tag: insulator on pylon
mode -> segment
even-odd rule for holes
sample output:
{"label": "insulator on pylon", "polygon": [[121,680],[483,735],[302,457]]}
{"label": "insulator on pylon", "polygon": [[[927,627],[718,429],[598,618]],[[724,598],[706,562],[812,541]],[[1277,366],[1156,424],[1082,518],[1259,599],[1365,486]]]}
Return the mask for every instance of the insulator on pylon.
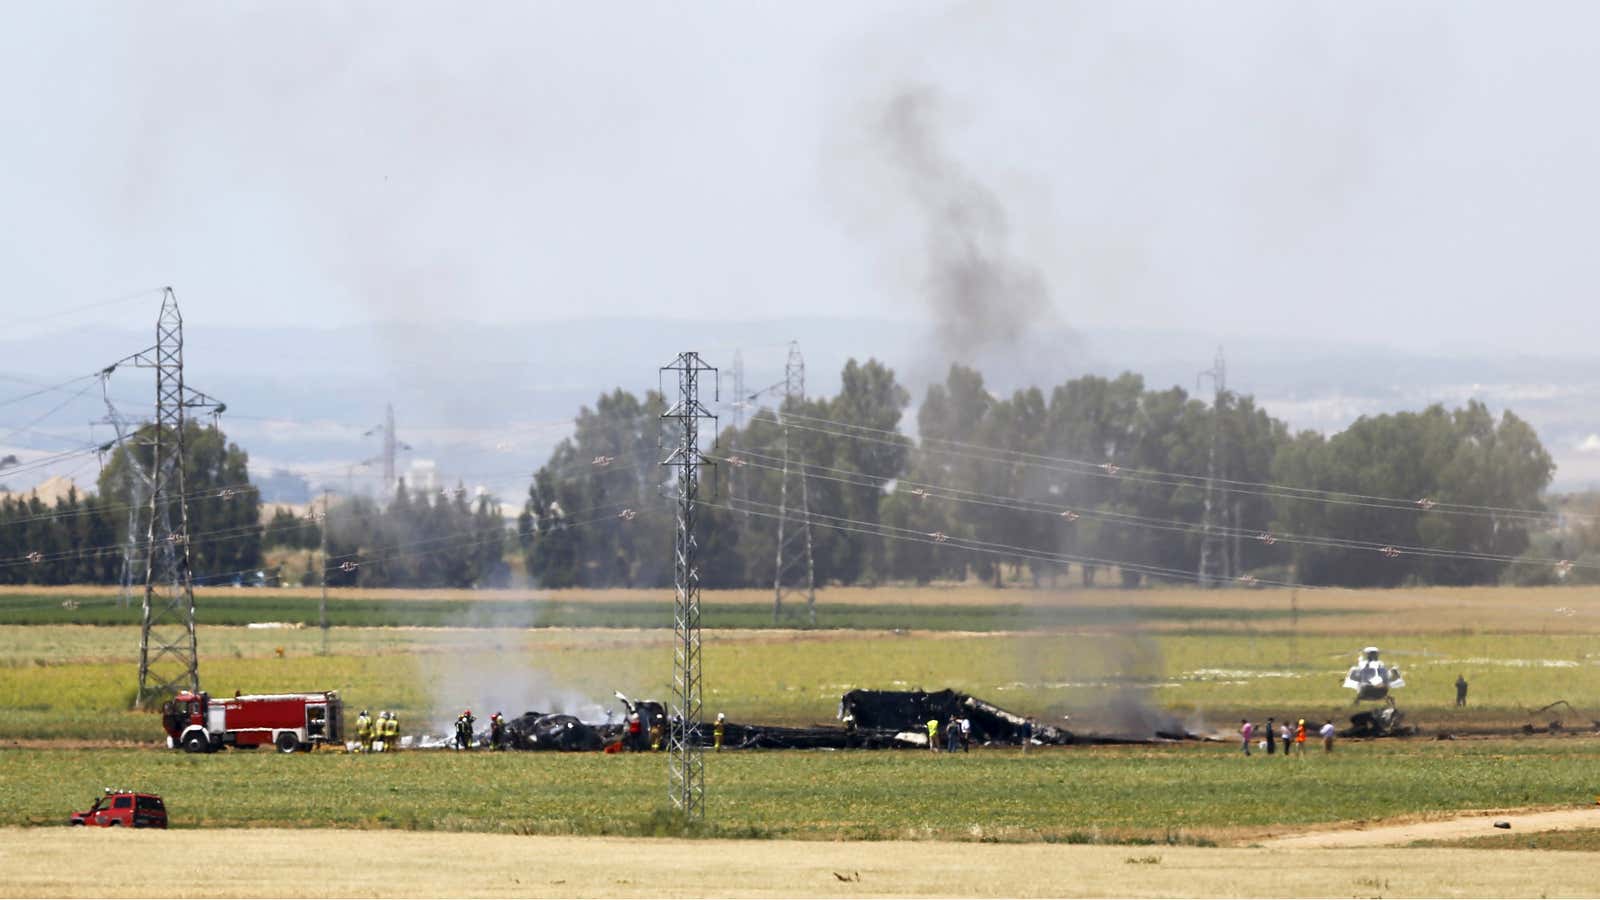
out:
{"label": "insulator on pylon", "polygon": [[1274,535],[1269,532],[1263,532],[1257,535],[1257,540],[1266,545],[1272,545],[1276,543],[1277,539]]}
{"label": "insulator on pylon", "polygon": [[1109,475],[1115,476],[1120,471],[1120,467],[1118,465],[1110,463],[1104,463],[1099,466]]}
{"label": "insulator on pylon", "polygon": [[927,536],[936,542],[943,543],[948,541],[949,539],[947,535],[941,531],[934,531]]}
{"label": "insulator on pylon", "polygon": [[1425,511],[1430,510],[1437,505],[1436,501],[1426,497],[1416,500],[1416,505]]}
{"label": "insulator on pylon", "polygon": [[748,463],[742,457],[736,456],[732,456],[727,460],[730,465],[737,467],[743,467]]}
{"label": "insulator on pylon", "polygon": [[230,488],[221,490],[218,495],[221,500],[228,501],[232,499],[236,492]]}
{"label": "insulator on pylon", "polygon": [[1069,522],[1077,521],[1081,515],[1071,510],[1066,510],[1060,513],[1060,517]]}
{"label": "insulator on pylon", "polygon": [[42,563],[43,559],[42,553],[38,551],[33,551],[27,554],[26,559],[31,563],[35,565]]}
{"label": "insulator on pylon", "polygon": [[595,456],[592,460],[592,465],[599,467],[604,467],[608,466],[614,462],[614,457],[603,455]]}
{"label": "insulator on pylon", "polygon": [[631,508],[627,508],[618,513],[618,518],[627,521],[631,521],[636,518],[637,512]]}
{"label": "insulator on pylon", "polygon": [[349,561],[345,561],[340,564],[339,569],[344,572],[348,573],[357,570],[359,566],[359,562]]}
{"label": "insulator on pylon", "polygon": [[1567,576],[1573,567],[1573,563],[1569,560],[1560,560],[1555,567],[1558,576],[1563,577]]}
{"label": "insulator on pylon", "polygon": [[1248,586],[1256,584],[1258,579],[1254,576],[1246,574],[1239,576],[1237,580],[1240,584]]}
{"label": "insulator on pylon", "polygon": [[922,488],[914,488],[909,491],[909,494],[920,499],[926,499],[929,495],[928,491]]}
{"label": "insulator on pylon", "polygon": [[1392,559],[1401,555],[1401,551],[1393,545],[1386,545],[1379,550],[1386,557]]}

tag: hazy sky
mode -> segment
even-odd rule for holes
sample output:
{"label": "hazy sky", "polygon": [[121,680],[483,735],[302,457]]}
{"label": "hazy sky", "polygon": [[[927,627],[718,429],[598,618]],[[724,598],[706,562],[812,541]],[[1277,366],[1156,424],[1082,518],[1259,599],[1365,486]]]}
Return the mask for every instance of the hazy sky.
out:
{"label": "hazy sky", "polygon": [[[1039,315],[1068,325],[1150,327],[1316,339],[1369,339],[1431,351],[1468,345],[1526,352],[1586,350],[1600,320],[1592,223],[1600,206],[1593,86],[1600,82],[1600,4],[1336,3],[519,3],[31,3],[8,4],[0,42],[0,260],[11,318],[24,320],[168,282],[178,287],[191,323],[312,325],[447,316],[488,322],[628,314],[755,318],[802,313],[927,319],[930,236],[918,172],[899,169],[882,136],[883,111],[908,92],[933,99],[927,133],[964,184],[991,198],[1000,220],[978,248],[1037,278],[1047,302]],[[107,306],[96,315],[142,326],[149,310]],[[83,321],[64,315],[22,326],[46,330]]]}

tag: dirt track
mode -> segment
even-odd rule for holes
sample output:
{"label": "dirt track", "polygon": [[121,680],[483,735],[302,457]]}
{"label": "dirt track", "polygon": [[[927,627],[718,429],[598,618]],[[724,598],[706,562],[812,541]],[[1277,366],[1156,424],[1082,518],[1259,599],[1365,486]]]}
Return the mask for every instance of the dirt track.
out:
{"label": "dirt track", "polygon": [[337,896],[996,896],[1593,896],[1600,854],[1527,851],[1234,849],[1103,846],[960,844],[925,842],[850,843],[542,837],[385,831],[241,830],[146,832],[70,829],[0,830],[0,896]]}
{"label": "dirt track", "polygon": [[1600,806],[1569,809],[1516,813],[1475,814],[1440,820],[1370,827],[1349,827],[1304,833],[1260,841],[1262,847],[1284,849],[1387,847],[1398,847],[1422,840],[1457,840],[1503,833],[1492,826],[1495,821],[1509,821],[1514,833],[1531,833],[1600,827]]}

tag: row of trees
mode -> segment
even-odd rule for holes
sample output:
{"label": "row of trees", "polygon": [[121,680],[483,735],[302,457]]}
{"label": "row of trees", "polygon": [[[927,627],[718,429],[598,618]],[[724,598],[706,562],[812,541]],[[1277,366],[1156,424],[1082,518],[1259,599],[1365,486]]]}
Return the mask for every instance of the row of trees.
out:
{"label": "row of trees", "polygon": [[[0,583],[117,583],[122,577],[125,544],[129,536],[130,512],[137,542],[135,580],[143,582],[143,554],[149,522],[148,491],[139,479],[149,470],[154,434],[154,425],[140,429],[127,444],[136,465],[118,451],[110,455],[98,478],[98,491],[85,497],[74,490],[50,505],[31,495],[0,500]],[[249,487],[247,454],[216,429],[188,422],[185,429],[185,473],[192,568],[198,579],[230,580],[258,567],[262,553],[259,498]]]}
{"label": "row of trees", "polygon": [[[1149,390],[1138,375],[1080,377],[1050,389],[1031,388],[997,397],[974,369],[953,366],[944,382],[930,387],[917,412],[917,442],[898,434],[909,395],[882,364],[850,362],[837,396],[786,401],[781,410],[762,409],[743,427],[722,430],[702,490],[701,577],[707,587],[772,586],[785,442],[791,461],[805,460],[817,584],[947,579],[1056,581],[1072,571],[1086,584],[1113,568],[1128,587],[1150,578],[1186,578],[1200,567],[1208,498],[1203,475],[1214,468],[1222,486],[1210,496],[1219,575],[1328,585],[1481,584],[1515,577],[1524,566],[1484,557],[1513,557],[1528,552],[1534,520],[1516,514],[1462,515],[1449,504],[1537,510],[1555,467],[1531,428],[1508,411],[1496,421],[1482,404],[1362,418],[1338,435],[1294,434],[1244,396],[1228,394],[1209,404],[1177,388]],[[659,465],[663,397],[615,392],[580,412],[576,431],[535,475],[519,529],[529,576],[547,586],[646,586],[670,584],[672,530],[667,473]],[[1378,546],[1449,548],[1450,556],[1378,552]],[[1417,498],[1418,504],[1364,503],[1362,497]],[[801,482],[791,475],[786,504],[798,507]]]}
{"label": "row of trees", "polygon": [[[352,497],[330,506],[326,519],[326,559],[322,566],[329,586],[466,588],[506,586],[512,572],[504,557],[510,540],[500,506],[487,494],[472,500],[464,487],[438,492],[410,491],[402,478],[391,501],[383,508],[367,497]],[[322,573],[307,548],[304,583],[316,584]],[[298,533],[302,542],[314,534],[302,528]]]}
{"label": "row of trees", "polygon": [[[1138,375],[1090,376],[997,396],[975,370],[956,365],[917,405],[914,440],[900,431],[911,397],[887,367],[871,360],[846,364],[836,396],[787,400],[719,433],[702,488],[699,533],[701,582],[709,587],[773,585],[780,505],[809,508],[815,579],[819,585],[976,578],[993,584],[1055,582],[1069,575],[1090,584],[1113,571],[1129,587],[1151,578],[1185,578],[1200,567],[1209,500],[1219,575],[1351,586],[1549,580],[1551,567],[1503,562],[1520,554],[1579,556],[1591,534],[1530,535],[1543,523],[1516,513],[1462,515],[1452,504],[1507,510],[1538,509],[1554,465],[1531,428],[1509,412],[1496,419],[1480,404],[1363,418],[1339,434],[1292,433],[1244,396],[1229,394],[1210,404],[1179,389],[1149,390]],[[515,529],[508,528],[494,498],[400,489],[385,505],[360,496],[335,503],[327,521],[327,583],[367,586],[465,587],[508,583],[507,554],[519,550],[530,580],[547,587],[663,586],[672,582],[672,471],[660,465],[663,447],[671,444],[663,396],[613,391],[579,412],[574,432],[535,474]],[[321,525],[313,518],[280,509],[263,529],[245,453],[216,429],[190,424],[186,437],[191,548],[197,582],[229,581],[262,567],[265,548],[295,560],[284,579],[316,584],[324,572]],[[34,498],[0,500],[0,582],[117,582],[131,507],[141,539],[149,518],[130,460],[113,454],[93,496],[70,495],[50,506]],[[1374,552],[1377,546],[1449,548],[1449,555]],[[131,444],[141,468],[148,468],[148,428]],[[1207,496],[1202,476],[1213,469],[1226,487]],[[1376,497],[1417,498],[1415,505],[1371,501]]]}

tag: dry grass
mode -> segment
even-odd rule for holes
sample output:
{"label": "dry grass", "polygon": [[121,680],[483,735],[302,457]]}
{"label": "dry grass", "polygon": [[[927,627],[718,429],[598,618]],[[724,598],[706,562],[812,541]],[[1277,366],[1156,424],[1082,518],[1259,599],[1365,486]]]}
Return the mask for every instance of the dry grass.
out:
{"label": "dry grass", "polygon": [[391,832],[234,830],[142,832],[56,828],[0,831],[0,896],[418,897],[583,896],[609,897],[1012,896],[1203,896],[1207,897],[1396,896],[1588,896],[1594,893],[1594,869],[1600,854],[1448,849],[1349,851],[870,842],[862,843],[543,837]]}

